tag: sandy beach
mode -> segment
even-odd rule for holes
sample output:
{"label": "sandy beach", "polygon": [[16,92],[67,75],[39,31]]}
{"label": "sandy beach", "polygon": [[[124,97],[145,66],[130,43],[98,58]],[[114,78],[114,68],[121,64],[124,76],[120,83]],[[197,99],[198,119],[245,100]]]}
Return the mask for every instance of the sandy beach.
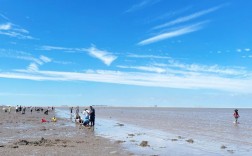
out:
{"label": "sandy beach", "polygon": [[59,117],[56,123],[53,122],[41,123],[41,120],[44,116],[49,122],[55,114],[54,112],[49,112],[49,115],[45,115],[41,112],[37,112],[33,111],[32,114],[27,108],[26,114],[16,113],[14,108],[12,108],[11,113],[3,112],[2,108],[1,106],[0,117],[0,134],[1,138],[0,143],[0,152],[2,156],[7,155],[15,156],[20,155],[89,155],[87,156],[96,155],[101,155],[105,156],[116,155],[132,155],[124,150],[123,150],[119,143],[100,137],[95,135],[94,129],[90,128],[86,128],[78,125],[74,126],[68,126],[69,120],[60,118]]}
{"label": "sandy beach", "polygon": [[[241,109],[243,116],[240,125],[234,125],[230,113],[233,109],[206,109],[184,108],[159,108],[118,107],[95,107],[96,111],[96,123],[95,128],[84,127],[74,123],[71,117],[69,107],[59,107],[47,115],[41,112],[30,112],[28,108],[27,114],[16,113],[13,108],[11,113],[0,111],[0,134],[1,138],[0,143],[0,149],[1,155],[81,155],[96,156],[100,155],[107,156],[116,155],[125,156],[129,155],[158,156],[176,155],[181,156],[187,155],[198,156],[206,155],[211,156],[227,155],[237,156],[241,155],[246,156],[250,156],[252,152],[251,145],[251,135],[250,130],[252,126],[250,116],[252,109]],[[44,116],[49,121],[55,115],[59,121],[53,122],[41,123],[41,120]],[[81,112],[85,107],[80,107]]]}

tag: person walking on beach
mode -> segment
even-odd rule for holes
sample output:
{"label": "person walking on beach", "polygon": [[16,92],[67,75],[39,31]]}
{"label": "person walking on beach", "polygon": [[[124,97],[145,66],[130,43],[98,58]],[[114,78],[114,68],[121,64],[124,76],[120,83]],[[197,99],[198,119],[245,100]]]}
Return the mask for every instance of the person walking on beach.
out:
{"label": "person walking on beach", "polygon": [[240,117],[238,111],[238,109],[236,109],[235,108],[234,113],[233,115],[235,119],[235,123],[238,123],[238,118]]}
{"label": "person walking on beach", "polygon": [[90,124],[91,127],[95,125],[95,110],[91,105],[90,108],[90,114],[89,112],[90,116],[90,122],[91,126]]}

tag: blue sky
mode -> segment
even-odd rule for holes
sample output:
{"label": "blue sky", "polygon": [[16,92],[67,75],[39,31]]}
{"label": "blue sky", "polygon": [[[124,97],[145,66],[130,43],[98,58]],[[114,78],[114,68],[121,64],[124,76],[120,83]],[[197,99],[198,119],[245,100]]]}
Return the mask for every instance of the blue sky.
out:
{"label": "blue sky", "polygon": [[121,1],[115,0],[102,1],[92,0],[77,0],[73,1],[61,0],[45,0],[41,1],[31,0],[18,1],[10,0],[0,0],[0,104],[20,105],[102,105],[125,106],[148,106],[189,107],[251,107],[252,99],[252,30],[251,9],[252,1],[248,0],[239,1],[217,0],[192,1],[182,0],[125,0]]}

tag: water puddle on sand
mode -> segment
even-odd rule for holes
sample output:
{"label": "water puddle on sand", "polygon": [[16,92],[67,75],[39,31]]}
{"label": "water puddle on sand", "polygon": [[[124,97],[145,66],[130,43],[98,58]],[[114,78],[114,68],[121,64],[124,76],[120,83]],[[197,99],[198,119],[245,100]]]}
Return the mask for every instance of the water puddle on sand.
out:
{"label": "water puddle on sand", "polygon": [[175,135],[170,133],[154,129],[148,129],[133,125],[124,123],[118,121],[112,120],[100,119],[98,118],[96,123],[95,132],[96,135],[111,139],[120,144],[127,149],[137,155],[156,155],[163,156],[170,155],[187,156],[189,152],[191,156],[200,156],[204,155],[213,156],[230,156],[228,155],[237,156],[241,155],[246,156],[251,156],[251,151],[244,149],[240,147],[233,147],[229,144],[226,149],[222,149],[219,142],[207,142],[206,140],[200,141],[202,140],[196,140],[182,136]]}
{"label": "water puddle on sand", "polygon": [[170,153],[172,155],[187,155],[190,153],[195,156],[202,155],[216,155],[218,154],[202,151],[204,150],[199,149],[186,145],[185,140],[180,137],[174,138],[174,136],[164,132],[156,130],[151,130],[139,127],[133,125],[120,123],[113,120],[97,119],[95,131],[96,135],[111,139],[120,144],[127,149],[132,152],[138,155],[166,155]]}

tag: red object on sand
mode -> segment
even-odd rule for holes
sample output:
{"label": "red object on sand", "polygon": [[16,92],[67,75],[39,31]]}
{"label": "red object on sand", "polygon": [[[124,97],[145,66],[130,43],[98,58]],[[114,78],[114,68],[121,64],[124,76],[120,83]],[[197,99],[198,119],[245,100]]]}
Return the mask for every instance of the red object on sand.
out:
{"label": "red object on sand", "polygon": [[41,121],[43,124],[43,122],[47,122],[46,119],[43,118]]}

